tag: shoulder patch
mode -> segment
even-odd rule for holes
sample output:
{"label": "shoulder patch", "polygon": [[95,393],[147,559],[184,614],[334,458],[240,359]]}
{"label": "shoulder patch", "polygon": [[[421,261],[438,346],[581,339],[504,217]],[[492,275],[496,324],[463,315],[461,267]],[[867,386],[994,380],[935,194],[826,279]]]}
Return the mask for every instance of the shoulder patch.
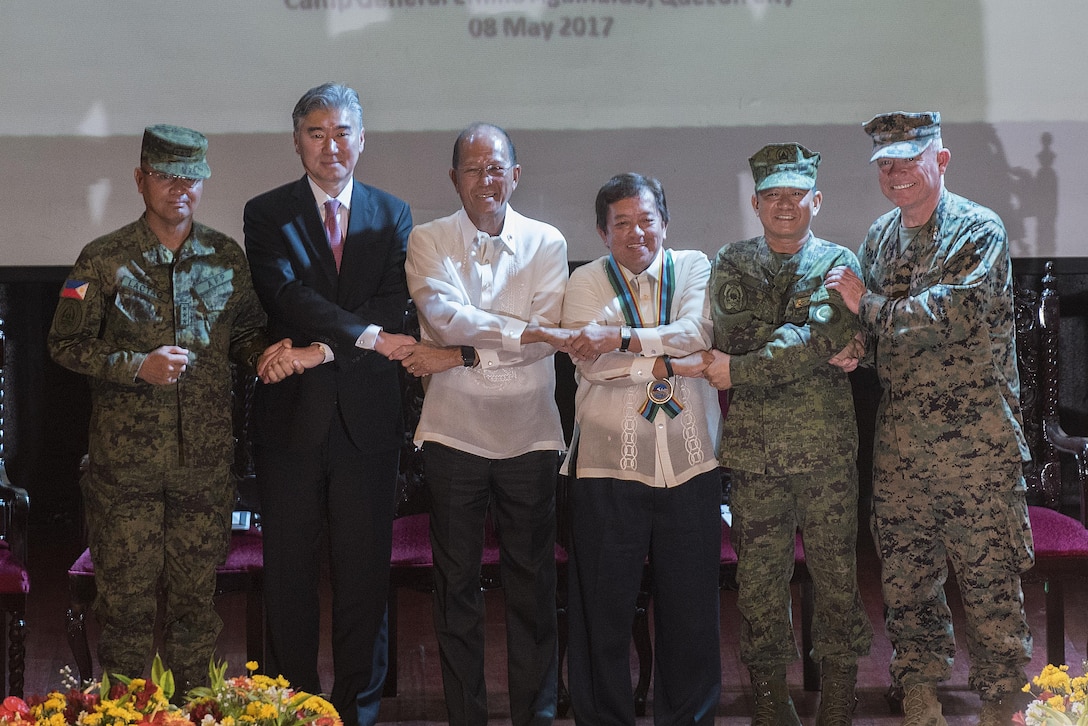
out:
{"label": "shoulder patch", "polygon": [[721,288],[718,295],[720,304],[725,312],[730,313],[735,313],[747,308],[748,302],[748,297],[746,289],[740,284],[732,283],[728,283]]}
{"label": "shoulder patch", "polygon": [[89,288],[89,283],[81,280],[69,279],[65,281],[59,297],[80,300],[84,300]]}

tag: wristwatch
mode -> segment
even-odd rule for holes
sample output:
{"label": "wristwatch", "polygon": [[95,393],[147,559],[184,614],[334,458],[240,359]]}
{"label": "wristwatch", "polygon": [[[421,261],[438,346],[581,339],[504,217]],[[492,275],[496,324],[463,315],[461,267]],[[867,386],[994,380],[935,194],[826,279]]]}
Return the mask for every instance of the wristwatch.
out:
{"label": "wristwatch", "polygon": [[463,367],[472,367],[475,365],[476,357],[476,352],[473,346],[460,346]]}
{"label": "wristwatch", "polygon": [[632,338],[632,328],[628,326],[620,326],[621,343],[619,349],[622,353],[628,351]]}

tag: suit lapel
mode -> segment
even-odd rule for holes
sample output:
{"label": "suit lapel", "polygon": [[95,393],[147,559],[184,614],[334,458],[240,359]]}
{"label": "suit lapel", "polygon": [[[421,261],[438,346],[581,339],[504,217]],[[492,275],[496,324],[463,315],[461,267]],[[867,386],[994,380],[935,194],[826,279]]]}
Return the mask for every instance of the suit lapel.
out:
{"label": "suit lapel", "polygon": [[308,243],[310,256],[317,266],[334,285],[334,290],[338,277],[334,258],[328,243],[320,216],[317,210],[317,204],[307,177],[304,175],[296,185],[294,195],[298,204],[298,212],[297,216],[303,239]]}

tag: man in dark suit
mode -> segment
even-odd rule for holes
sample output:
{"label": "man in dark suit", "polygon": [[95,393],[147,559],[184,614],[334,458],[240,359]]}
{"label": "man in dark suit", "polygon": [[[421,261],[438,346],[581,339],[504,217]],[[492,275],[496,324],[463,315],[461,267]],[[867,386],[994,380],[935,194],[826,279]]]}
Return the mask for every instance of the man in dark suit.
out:
{"label": "man in dark suit", "polygon": [[[327,83],[306,92],[293,109],[294,143],[307,175],[248,201],[244,214],[244,236],[254,284],[277,340],[292,341],[262,356],[258,370],[266,384],[258,387],[255,400],[254,443],[262,509],[267,627],[270,647],[265,670],[284,675],[294,686],[313,693],[322,692],[317,666],[319,638],[318,582],[323,530],[327,529],[333,595],[332,634],[334,677],[331,699],[347,726],[368,726],[376,721],[387,665],[387,596],[394,494],[403,424],[396,364],[385,357],[415,339],[400,333],[407,299],[404,271],[405,249],[412,223],[408,205],[394,196],[352,179],[364,142],[361,105],[354,89]],[[306,367],[304,375],[288,376]]]}

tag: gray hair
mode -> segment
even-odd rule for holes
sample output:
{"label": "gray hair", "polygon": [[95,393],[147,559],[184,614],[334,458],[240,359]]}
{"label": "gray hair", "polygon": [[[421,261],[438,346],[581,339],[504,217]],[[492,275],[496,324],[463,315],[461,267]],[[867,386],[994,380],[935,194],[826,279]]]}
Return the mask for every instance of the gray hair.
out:
{"label": "gray hair", "polygon": [[357,91],[345,85],[333,83],[326,83],[308,90],[299,100],[292,111],[293,132],[297,135],[303,117],[316,110],[347,110],[354,116],[360,130],[363,128],[363,112]]}

